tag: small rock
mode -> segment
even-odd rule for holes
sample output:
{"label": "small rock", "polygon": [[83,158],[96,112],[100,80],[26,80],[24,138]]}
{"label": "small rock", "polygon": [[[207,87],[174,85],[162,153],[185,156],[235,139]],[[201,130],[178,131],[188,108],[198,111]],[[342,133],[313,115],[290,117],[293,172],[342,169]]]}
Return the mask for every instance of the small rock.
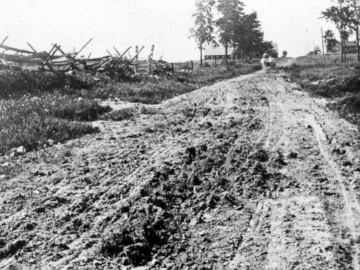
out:
{"label": "small rock", "polygon": [[286,156],[289,158],[294,159],[298,157],[298,153],[292,151]]}
{"label": "small rock", "polygon": [[34,210],[36,213],[43,213],[47,210],[46,209],[45,207],[39,207]]}
{"label": "small rock", "polygon": [[320,83],[320,81],[316,81],[309,84],[313,86],[318,86]]}
{"label": "small rock", "polygon": [[25,147],[21,146],[17,148],[16,149],[16,153],[21,154],[19,155],[24,154],[26,153],[26,151]]}
{"label": "small rock", "polygon": [[209,222],[213,220],[213,217],[209,214],[204,214],[203,217],[204,222]]}
{"label": "small rock", "polygon": [[190,222],[190,226],[194,226],[198,223],[198,219],[197,218],[193,218]]}
{"label": "small rock", "polygon": [[50,139],[47,140],[49,141],[47,141],[49,146],[55,145],[54,144],[54,140]]}
{"label": "small rock", "polygon": [[352,166],[352,163],[349,161],[344,161],[343,164],[344,167],[348,166]]}
{"label": "small rock", "polygon": [[94,260],[93,262],[93,266],[98,266],[102,265],[102,262],[98,261],[99,260]]}
{"label": "small rock", "polygon": [[295,83],[291,83],[289,86],[294,90],[302,90],[301,86],[299,84]]}
{"label": "small rock", "polygon": [[204,229],[202,232],[201,230],[198,234],[201,236],[205,235],[206,233],[206,231]]}

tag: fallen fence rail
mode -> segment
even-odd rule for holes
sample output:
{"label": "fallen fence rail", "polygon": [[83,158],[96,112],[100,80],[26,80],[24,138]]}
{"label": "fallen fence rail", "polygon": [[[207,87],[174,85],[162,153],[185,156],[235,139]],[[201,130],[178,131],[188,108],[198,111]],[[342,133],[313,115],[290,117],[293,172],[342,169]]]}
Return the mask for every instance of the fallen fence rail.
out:
{"label": "fallen fence rail", "polygon": [[[116,73],[126,73],[126,75],[144,75],[159,74],[167,72],[174,72],[180,70],[192,71],[194,67],[192,62],[182,63],[168,63],[162,60],[162,56],[159,60],[153,60],[154,49],[155,45],[152,45],[149,56],[144,60],[139,60],[139,56],[145,47],[135,47],[135,54],[132,58],[128,51],[133,47],[129,47],[121,53],[117,48],[113,47],[116,53],[112,53],[106,49],[108,55],[102,57],[90,58],[91,52],[87,58],[82,57],[78,58],[78,56],[92,40],[91,38],[79,51],[71,53],[65,53],[59,44],[53,44],[49,52],[44,51],[38,52],[30,43],[26,42],[32,51],[26,50],[4,45],[8,38],[7,36],[0,44],[0,48],[5,50],[0,55],[0,69],[35,69],[46,72],[68,72],[79,71],[92,74],[101,73],[111,74]],[[4,53],[8,51],[14,52],[14,54]],[[127,52],[129,57],[125,57]]]}

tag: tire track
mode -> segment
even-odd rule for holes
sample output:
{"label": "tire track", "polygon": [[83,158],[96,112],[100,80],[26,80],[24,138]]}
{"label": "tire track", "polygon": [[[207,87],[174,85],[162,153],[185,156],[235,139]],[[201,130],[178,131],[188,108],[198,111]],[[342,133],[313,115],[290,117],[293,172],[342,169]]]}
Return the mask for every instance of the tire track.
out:
{"label": "tire track", "polygon": [[341,188],[341,190],[348,213],[346,216],[347,219],[346,224],[350,229],[351,234],[353,242],[354,243],[352,247],[354,252],[353,256],[353,266],[355,270],[359,270],[359,244],[357,243],[360,235],[358,229],[356,225],[356,219],[354,209],[359,209],[359,206],[355,196],[347,191],[345,187],[341,171],[336,163],[332,160],[330,155],[325,149],[323,142],[327,140],[325,134],[320,126],[316,121],[314,115],[307,115],[307,119],[309,123],[314,129],[319,149],[322,155],[326,160],[329,165],[334,171],[339,184]]}

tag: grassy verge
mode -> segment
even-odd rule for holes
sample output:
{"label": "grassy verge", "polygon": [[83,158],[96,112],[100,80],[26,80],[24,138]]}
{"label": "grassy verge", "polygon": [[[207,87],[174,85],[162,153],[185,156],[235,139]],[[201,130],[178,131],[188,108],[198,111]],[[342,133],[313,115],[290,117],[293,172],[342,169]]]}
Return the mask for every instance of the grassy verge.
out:
{"label": "grassy verge", "polygon": [[[111,108],[100,106],[95,99],[119,98],[120,100],[148,104],[157,104],[163,101],[182,94],[187,93],[206,85],[211,84],[219,80],[231,78],[244,74],[248,74],[260,69],[260,65],[249,65],[240,67],[233,67],[227,71],[223,68],[205,69],[198,69],[191,73],[182,73],[168,74],[158,77],[128,78],[121,81],[112,79],[108,77],[100,77],[100,82],[90,75],[80,74],[73,76],[68,76],[64,74],[47,74],[40,72],[18,71],[0,71],[0,142],[0,154],[8,151],[12,148],[23,146],[29,151],[37,148],[50,139],[57,142],[79,137],[98,130],[83,121],[92,121],[109,112]],[[131,118],[134,112],[129,111],[111,115],[110,119],[119,120]]]}
{"label": "grassy verge", "polygon": [[332,101],[328,103],[328,108],[338,111],[340,116],[344,118],[353,124],[360,125],[360,70],[351,69],[349,65],[344,66],[330,65],[325,66],[319,65],[311,66],[313,65],[297,66],[287,70],[289,78],[293,81],[298,83],[307,91],[314,95],[327,98]]}
{"label": "grassy verge", "polygon": [[90,91],[86,90],[80,92],[83,97],[105,99],[110,98],[118,98],[124,101],[135,102],[147,104],[157,104],[163,101],[195,90],[199,88],[213,83],[220,80],[228,79],[254,72],[260,69],[260,65],[248,65],[246,66],[236,67],[226,70],[223,68],[216,68],[198,69],[191,73],[175,73],[175,74],[157,78],[144,78],[138,81],[128,82],[109,82],[103,83],[95,87]]}
{"label": "grassy verge", "polygon": [[[42,98],[26,96],[16,100],[3,100],[0,104],[0,124],[1,128],[0,133],[0,153],[3,153],[12,148],[23,146],[28,150],[33,150],[47,142],[50,139],[56,142],[62,142],[66,140],[79,137],[86,134],[97,132],[99,130],[85,123],[77,122],[80,120],[93,120],[88,117],[95,117],[99,104],[92,104],[92,101],[77,101],[63,97],[46,95]],[[101,107],[101,110],[107,109]]]}

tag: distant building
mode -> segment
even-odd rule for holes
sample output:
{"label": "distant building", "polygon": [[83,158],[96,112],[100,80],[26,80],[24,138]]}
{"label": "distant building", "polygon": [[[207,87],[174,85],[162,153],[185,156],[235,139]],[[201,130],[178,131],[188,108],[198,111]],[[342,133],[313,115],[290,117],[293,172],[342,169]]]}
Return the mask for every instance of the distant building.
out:
{"label": "distant building", "polygon": [[[327,50],[327,53],[341,53],[342,51],[342,47],[341,42],[340,42],[335,39],[328,39],[324,42],[326,43],[326,48],[331,48],[331,50]],[[357,53],[357,45],[356,41],[347,41],[344,46],[345,52],[349,54],[353,54]]]}
{"label": "distant building", "polygon": [[[204,59],[206,60],[217,59],[225,59],[225,48],[224,46],[220,44],[219,46],[215,48],[210,45],[205,45],[204,55]],[[233,58],[232,57],[232,54],[234,50],[234,49],[230,47],[228,47],[228,52],[227,50],[228,58],[229,59]]]}
{"label": "distant building", "polygon": [[278,44],[273,42],[271,42],[272,45],[274,50],[277,52],[279,52],[278,48]]}
{"label": "distant building", "polygon": [[319,46],[315,46],[314,51],[315,55],[320,55],[321,54],[321,50]]}
{"label": "distant building", "polygon": [[353,54],[357,53],[357,45],[356,41],[348,41],[350,42],[345,42],[345,52],[349,54]]}

